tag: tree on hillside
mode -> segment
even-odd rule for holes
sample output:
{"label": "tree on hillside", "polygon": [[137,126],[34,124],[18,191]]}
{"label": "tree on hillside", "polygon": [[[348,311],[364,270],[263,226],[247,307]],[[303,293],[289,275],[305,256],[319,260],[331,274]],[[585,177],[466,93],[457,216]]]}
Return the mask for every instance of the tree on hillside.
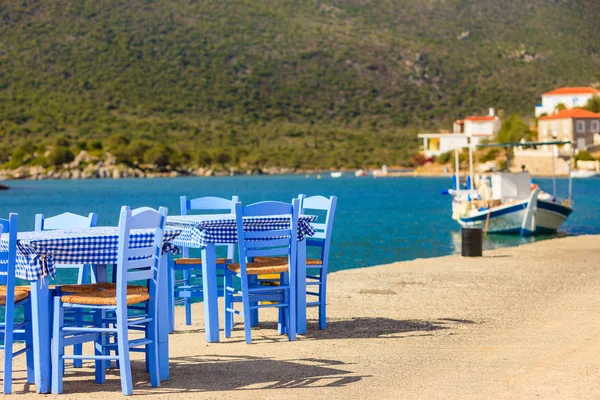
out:
{"label": "tree on hillside", "polygon": [[518,115],[512,114],[503,121],[502,126],[497,138],[499,142],[504,143],[518,142],[522,139],[529,140],[531,139],[532,134],[527,123],[521,119]]}
{"label": "tree on hillside", "polygon": [[600,113],[600,96],[594,96],[588,101],[587,105],[583,108],[585,109],[592,112]]}

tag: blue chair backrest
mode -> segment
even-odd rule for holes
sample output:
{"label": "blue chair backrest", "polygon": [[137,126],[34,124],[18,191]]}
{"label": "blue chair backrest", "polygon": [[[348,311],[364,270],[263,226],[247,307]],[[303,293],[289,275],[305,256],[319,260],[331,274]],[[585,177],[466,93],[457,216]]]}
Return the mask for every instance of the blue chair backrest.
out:
{"label": "blue chair backrest", "polygon": [[[127,282],[136,281],[150,281],[150,295],[156,294],[156,286],[162,253],[165,220],[167,215],[167,208],[161,206],[158,211],[148,207],[143,207],[132,210],[127,206],[122,206],[119,222],[119,234],[116,281],[117,289],[117,304],[126,305]],[[132,245],[130,240],[131,230],[144,229],[151,230],[155,236],[151,244],[142,247],[137,244]]]}
{"label": "blue chair backrest", "polygon": [[[87,217],[67,212],[66,212],[55,216],[47,218],[42,214],[35,214],[35,231],[67,229],[74,229],[96,227],[98,216],[96,213],[90,213]],[[87,275],[87,270],[84,270],[84,264],[56,264],[54,268],[79,269],[79,271],[77,283],[81,284],[85,282]],[[95,276],[92,274],[92,282],[95,282]]]}
{"label": "blue chair backrest", "polygon": [[[260,256],[271,256],[292,255],[296,255],[298,225],[299,205],[299,199],[294,199],[291,204],[282,202],[272,201],[261,202],[243,206],[238,202],[235,206],[235,212],[238,240],[238,250],[240,269],[242,276],[246,275],[246,258]],[[255,230],[249,231],[244,229],[243,222],[243,217],[251,217],[270,216],[273,215],[290,215],[290,223],[285,229],[271,229],[256,231]],[[296,257],[290,257],[290,269],[295,271],[295,263]],[[247,282],[243,278],[242,283]]]}
{"label": "blue chair backrest", "polygon": [[0,284],[6,285],[6,299],[5,322],[13,319],[14,301],[14,292],[16,276],[17,230],[18,232],[18,214],[11,213],[8,219],[0,219],[0,224],[2,239],[5,239],[5,235],[8,235],[8,248],[0,251]]}
{"label": "blue chair backrest", "polygon": [[332,195],[329,199],[323,196],[318,196],[306,197],[304,194],[299,195],[300,203],[300,214],[311,214],[310,210],[326,211],[325,222],[313,222],[312,225],[316,230],[315,234],[311,237],[307,239],[307,246],[317,246],[322,248],[322,260],[325,261],[329,253],[331,240],[331,236],[337,201],[337,197]]}
{"label": "blue chair backrest", "polygon": [[53,217],[45,218],[44,214],[36,214],[35,219],[35,231],[66,229],[73,229],[95,227],[97,222],[98,216],[96,213],[90,213],[87,217],[67,212],[66,213],[60,214]]}
{"label": "blue chair backrest", "polygon": [[[188,215],[192,211],[202,211],[201,214],[213,213],[230,214],[234,214],[235,210],[235,204],[240,201],[238,196],[232,196],[231,200],[218,197],[211,197],[211,196],[189,199],[185,196],[181,196],[180,199],[181,215]],[[234,245],[229,244],[218,247],[227,247],[227,259],[233,259],[234,255]],[[183,257],[188,258],[188,248],[183,248]]]}

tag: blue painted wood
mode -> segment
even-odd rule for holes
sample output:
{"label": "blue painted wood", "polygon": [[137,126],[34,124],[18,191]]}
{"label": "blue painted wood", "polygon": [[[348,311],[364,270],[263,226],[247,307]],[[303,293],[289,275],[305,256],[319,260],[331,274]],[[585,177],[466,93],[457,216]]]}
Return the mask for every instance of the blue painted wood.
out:
{"label": "blue painted wood", "polygon": [[[63,229],[73,229],[95,227],[97,223],[98,215],[95,213],[91,213],[86,217],[68,212],[47,218],[42,214],[35,214],[35,231]],[[90,283],[96,283],[97,281],[94,271],[90,265],[78,264],[56,264],[57,269],[78,269],[78,278],[76,282],[71,283],[83,284],[88,283],[88,275],[90,279]],[[82,344],[75,344],[73,352],[77,355],[82,355]],[[82,360],[78,359],[73,359],[73,366],[77,368],[82,368]],[[76,322],[81,316],[75,316]]]}
{"label": "blue painted wood", "polygon": [[208,246],[202,249],[202,257],[203,261],[202,265],[204,300],[205,323],[209,326],[205,326],[206,338],[207,342],[219,342],[218,300],[218,291],[216,267],[216,247],[214,243],[209,243]]}
{"label": "blue painted wood", "polygon": [[[160,380],[170,380],[169,367],[169,342],[168,337],[169,331],[168,327],[170,322],[168,303],[168,277],[169,273],[168,266],[168,255],[164,254],[160,259],[158,275],[158,283],[154,289],[158,294],[154,296],[155,302],[150,302],[149,307],[156,308],[158,323],[154,326],[149,326],[149,337],[152,338],[156,337],[158,341],[158,345],[156,349],[152,348],[149,349],[149,360],[148,367],[150,372],[155,368],[159,368]],[[158,351],[156,355],[151,352]],[[160,383],[159,381],[156,386]]]}
{"label": "blue painted wood", "polygon": [[32,313],[32,319],[34,371],[36,390],[40,393],[48,393],[50,388],[51,365],[50,350],[51,341],[50,328],[50,315],[47,311],[52,309],[50,302],[51,298],[49,292],[47,279],[33,281],[30,284],[31,288],[30,292]]}
{"label": "blue painted wood", "polygon": [[[162,256],[163,237],[167,208],[161,207],[158,211],[145,207],[133,210],[125,206],[120,210],[118,252],[116,268],[116,306],[93,306],[81,304],[64,303],[60,298],[61,292],[57,291],[54,306],[54,346],[52,354],[53,368],[52,392],[61,393],[64,368],[64,359],[91,359],[96,361],[95,381],[102,383],[105,379],[106,361],[117,360],[121,379],[122,394],[127,395],[132,394],[133,387],[131,374],[130,351],[141,351],[145,353],[152,386],[159,386],[161,375],[159,360],[159,343],[160,339],[159,322],[164,323],[163,335],[168,334],[168,309],[167,271]],[[138,305],[127,306],[127,282],[146,280],[150,298],[141,309]],[[64,324],[64,308],[94,310],[94,322],[88,326],[72,327]],[[155,231],[154,242],[151,246],[131,248],[129,242],[130,232],[134,229],[151,229]],[[95,355],[64,355],[64,346],[89,341],[95,341]],[[129,329],[142,330],[145,334],[145,338],[129,340]],[[136,314],[128,315],[128,308],[134,308],[146,311],[143,315]],[[114,335],[114,343],[109,343],[106,334]],[[168,379],[168,349],[164,357],[167,363],[166,374]],[[160,288],[161,280],[165,283],[161,293]],[[111,349],[117,351],[114,356],[109,353]],[[161,320],[159,315],[162,311],[165,317]],[[165,304],[159,309],[159,303]]]}
{"label": "blue painted wood", "polygon": [[[252,340],[251,331],[253,320],[253,310],[269,307],[279,307],[280,311],[280,332],[287,332],[289,340],[295,340],[296,334],[296,265],[298,217],[299,213],[299,199],[293,199],[292,204],[280,202],[262,202],[244,206],[239,203],[235,204],[235,212],[238,241],[238,253],[240,268],[238,275],[227,268],[225,272],[225,289],[227,293],[224,300],[224,306],[226,326],[226,337],[230,336],[233,327],[230,318],[241,314],[244,320],[245,341],[249,344]],[[281,274],[280,286],[263,286],[258,283],[255,276],[247,274],[247,261],[249,257],[275,255],[288,256],[288,273]],[[267,215],[291,215],[289,229],[273,231],[269,230],[247,233],[243,226],[243,217],[250,216],[264,216]],[[241,284],[241,291],[235,290],[234,279],[239,279]],[[242,310],[236,310],[234,306],[236,302],[242,304]],[[286,239],[266,240],[275,237],[283,236]],[[267,300],[267,304],[258,304]]]}
{"label": "blue painted wood", "polygon": [[[31,305],[28,297],[15,303],[15,284],[16,278],[15,274],[17,246],[18,214],[11,213],[8,219],[0,219],[1,234],[8,234],[8,251],[0,251],[0,273],[0,284],[5,285],[6,295],[6,300],[4,304],[0,304],[4,309],[4,319],[3,324],[0,328],[0,336],[4,337],[3,356],[3,394],[12,394],[12,386],[13,358],[23,353],[27,353],[27,378],[30,383],[31,380],[33,341],[31,333],[31,321],[29,317],[31,314]],[[15,326],[15,307],[23,307],[25,317],[23,323],[17,323],[18,327]],[[15,341],[21,341],[25,341],[25,345],[24,350],[13,352],[13,345]],[[25,334],[17,334],[14,329],[24,329]]]}
{"label": "blue painted wood", "polygon": [[[204,297],[205,291],[192,284],[192,280],[197,279],[201,279],[203,275],[196,274],[200,266],[188,265],[177,265],[173,263],[168,264],[173,271],[169,276],[170,286],[170,306],[169,310],[170,320],[170,331],[174,331],[174,311],[175,303],[182,301],[185,308],[185,321],[187,326],[191,325],[192,321],[191,306],[193,298],[199,298]],[[180,196],[181,215],[189,215],[191,212],[204,214],[216,212],[221,213],[226,212],[233,213],[234,204],[239,201],[239,196],[233,196],[231,200],[212,196],[189,199],[185,196]],[[234,254],[234,244],[227,244],[227,256],[228,260],[233,260]],[[174,271],[181,271],[183,278],[179,284],[176,280],[176,275]],[[182,258],[189,258],[189,248],[184,248],[182,254]],[[219,276],[223,275],[223,265],[218,265]],[[183,289],[177,289],[176,286],[183,286]]]}
{"label": "blue painted wood", "polygon": [[[99,216],[95,213],[91,213],[86,217],[68,212],[47,218],[42,214],[35,214],[35,231],[65,229],[73,229],[95,227]],[[78,269],[78,277],[77,284],[81,284],[88,283],[88,276],[90,279],[90,283],[96,283],[96,277],[89,265],[65,264],[57,264],[55,268],[67,268]]]}
{"label": "blue painted wood", "polygon": [[[320,259],[322,263],[321,267],[317,269],[317,274],[309,276],[318,282],[319,289],[316,302],[310,304],[319,307],[319,329],[326,329],[326,307],[327,277],[329,257],[335,212],[337,204],[337,197],[332,195],[329,199],[323,196],[317,196],[307,197],[302,194],[299,197],[301,204],[301,214],[309,214],[315,211],[326,211],[325,222],[311,223],[317,230],[316,234],[306,241],[305,246],[320,248]],[[299,300],[298,323],[299,331],[305,332],[306,324],[305,307],[299,306],[303,303],[306,304],[306,295],[314,296],[314,292],[306,292],[306,277],[301,273],[299,268],[299,284],[298,288]],[[302,254],[298,255],[299,259],[306,260],[305,249]],[[303,299],[302,303],[300,300],[300,295]],[[301,286],[300,282],[304,282]]]}

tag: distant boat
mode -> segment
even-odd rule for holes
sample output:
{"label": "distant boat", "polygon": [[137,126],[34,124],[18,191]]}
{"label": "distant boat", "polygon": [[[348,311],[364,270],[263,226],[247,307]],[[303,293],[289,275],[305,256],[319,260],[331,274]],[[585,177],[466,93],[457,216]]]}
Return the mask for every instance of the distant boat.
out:
{"label": "distant boat", "polygon": [[340,178],[342,176],[342,172],[331,172],[330,174],[332,178]]}
{"label": "distant boat", "polygon": [[571,170],[571,175],[570,173],[571,178],[588,178],[600,176],[600,173],[594,171],[586,170]]}
{"label": "distant boat", "polygon": [[356,171],[355,172],[355,176],[358,177],[363,177],[367,175],[366,171],[362,170],[364,169],[360,169]]}
{"label": "distant boat", "polygon": [[[489,180],[484,178],[480,180],[479,184],[476,189],[472,183],[474,182],[472,168],[466,182],[466,187],[461,188],[458,176],[458,155],[456,155],[456,174],[453,178],[453,188],[445,191],[453,197],[452,206],[452,216],[462,227],[471,228],[478,228],[488,233],[520,234],[526,236],[556,232],[573,210],[573,203],[570,183],[567,199],[558,199],[556,193],[556,182],[554,177],[554,191],[552,195],[541,190],[537,184],[531,184],[531,175],[527,172],[514,173],[502,172],[492,174]],[[543,145],[563,145],[571,142],[538,142],[507,144],[481,144],[476,147],[508,147]],[[469,147],[469,154],[470,165],[472,165],[472,153],[473,147]]]}

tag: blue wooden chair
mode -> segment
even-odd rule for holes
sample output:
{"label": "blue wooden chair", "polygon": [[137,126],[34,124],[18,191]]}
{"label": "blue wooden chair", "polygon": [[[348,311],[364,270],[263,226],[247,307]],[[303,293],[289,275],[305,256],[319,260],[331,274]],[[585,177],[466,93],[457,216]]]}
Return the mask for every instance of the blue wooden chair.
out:
{"label": "blue wooden chair", "polygon": [[[130,360],[130,351],[144,352],[146,357],[146,367],[150,374],[150,382],[153,387],[160,386],[160,379],[158,353],[158,309],[157,294],[158,270],[162,254],[164,226],[168,209],[161,207],[158,211],[145,207],[131,211],[128,207],[123,207],[120,214],[119,227],[118,257],[116,267],[116,290],[97,290],[85,293],[57,293],[54,299],[54,317],[52,351],[52,393],[61,393],[65,359],[94,359],[96,371],[95,378],[97,383],[103,383],[105,379],[106,360],[117,360],[120,370],[122,393],[127,396],[133,393]],[[77,327],[65,325],[64,314],[67,308],[94,309],[94,320],[91,325]],[[130,234],[132,229],[154,229],[154,242],[148,247],[131,247]],[[76,343],[94,342],[95,355],[65,355],[64,350],[65,346]],[[148,281],[148,291],[131,290],[130,281]],[[144,332],[144,338],[129,340],[129,330],[136,330]],[[144,314],[139,312],[128,315],[128,308],[146,305]],[[109,338],[112,334],[114,342],[110,343]],[[111,355],[111,351],[116,351],[116,355]]]}
{"label": "blue wooden chair", "polygon": [[[337,201],[336,195],[329,198],[321,196],[306,197],[305,195],[300,195],[301,205],[301,214],[310,214],[313,210],[326,212],[325,220],[323,223],[319,222],[313,222],[312,225],[316,230],[315,234],[311,237],[307,238],[307,252],[310,247],[317,248],[321,257],[313,258],[307,258],[306,262],[307,266],[307,296],[317,297],[317,301],[307,301],[307,306],[319,307],[319,329],[326,329],[326,306],[327,278],[330,248],[333,225]],[[311,290],[311,286],[318,286],[318,292]]]}
{"label": "blue wooden chair", "polygon": [[[42,214],[35,214],[35,230],[38,231],[64,229],[73,229],[95,227],[97,223],[98,215],[95,213],[91,213],[86,217],[67,212],[56,216],[47,218]],[[76,284],[83,284],[87,283],[89,278],[90,283],[96,283],[96,275],[92,266],[82,264],[78,265],[74,264],[58,264],[54,266],[58,269],[78,269],[78,275]],[[78,355],[82,355],[82,345],[77,343],[74,347],[74,354]],[[73,359],[73,366],[77,368],[82,367],[82,359]],[[83,317],[82,313],[74,312],[72,318],[77,321]]]}
{"label": "blue wooden chair", "polygon": [[[185,307],[186,325],[191,325],[191,306],[193,298],[199,298],[203,296],[202,285],[196,281],[201,278],[201,268],[202,262],[201,258],[189,258],[189,249],[184,247],[181,258],[171,259],[170,263],[170,311],[171,333],[174,329],[174,306],[183,303]],[[228,214],[233,213],[235,204],[239,201],[239,196],[233,196],[231,200],[217,197],[205,197],[189,199],[185,196],[180,196],[181,215],[187,215],[193,212],[197,214],[218,213],[224,213]],[[228,244],[218,247],[226,247],[227,253],[227,258],[217,258],[217,270],[218,276],[222,276],[226,265],[232,261],[234,256],[234,244]],[[181,271],[182,279],[176,279],[176,271]]]}
{"label": "blue wooden chair", "polygon": [[[86,217],[67,212],[62,214],[47,218],[42,214],[35,214],[35,230],[38,231],[48,230],[69,229],[88,228],[96,226],[98,217],[97,213],[91,213]],[[91,266],[87,265],[59,264],[55,268],[70,269],[78,269],[78,273],[77,284],[85,284],[88,280],[88,276],[91,283],[96,283],[96,276]]]}
{"label": "blue wooden chair", "polygon": [[[0,288],[0,307],[4,308],[4,320],[0,325],[0,336],[4,340],[0,348],[3,352],[4,363],[3,368],[3,394],[12,394],[12,366],[13,358],[26,352],[27,368],[27,383],[34,383],[33,356],[33,336],[31,324],[31,305],[28,291],[15,288],[18,218],[18,214],[10,214],[9,219],[0,219],[1,234],[8,234],[8,249],[0,251]],[[15,307],[23,307],[24,318],[22,322],[15,322]],[[24,341],[26,345],[20,350],[13,352],[13,345],[15,341]]]}
{"label": "blue wooden chair", "polygon": [[[306,262],[307,266],[307,295],[314,299],[316,296],[316,301],[307,301],[307,306],[319,308],[319,329],[326,329],[326,307],[327,277],[330,248],[333,224],[337,201],[336,195],[329,198],[321,196],[306,197],[305,194],[299,195],[300,203],[300,214],[316,214],[326,212],[324,222],[316,222],[311,225],[316,229],[316,233],[311,237],[306,239],[307,251],[311,248],[315,248],[319,256],[315,258],[307,258]],[[274,260],[271,258],[259,257],[254,260],[260,262],[267,262]],[[311,287],[318,287],[318,291],[311,290]]]}
{"label": "blue wooden chair", "polygon": [[[289,340],[295,340],[296,334],[296,287],[295,283],[299,200],[294,198],[292,204],[272,201],[256,203],[246,206],[236,203],[235,210],[238,240],[238,249],[239,263],[229,264],[225,271],[224,293],[225,325],[225,337],[231,337],[234,315],[243,315],[246,343],[251,344],[251,328],[253,324],[253,311],[263,308],[274,307],[279,308],[279,332],[288,334]],[[270,229],[259,231],[245,231],[243,224],[243,217],[259,217],[269,215],[287,215],[291,216],[289,226],[284,229]],[[255,278],[262,274],[280,274],[280,281],[278,286],[266,286],[259,284]],[[284,256],[286,261],[266,262],[247,261],[257,257],[268,257],[271,256]],[[241,280],[241,291],[234,287],[234,278]],[[235,302],[242,302],[242,311],[234,309]]]}

